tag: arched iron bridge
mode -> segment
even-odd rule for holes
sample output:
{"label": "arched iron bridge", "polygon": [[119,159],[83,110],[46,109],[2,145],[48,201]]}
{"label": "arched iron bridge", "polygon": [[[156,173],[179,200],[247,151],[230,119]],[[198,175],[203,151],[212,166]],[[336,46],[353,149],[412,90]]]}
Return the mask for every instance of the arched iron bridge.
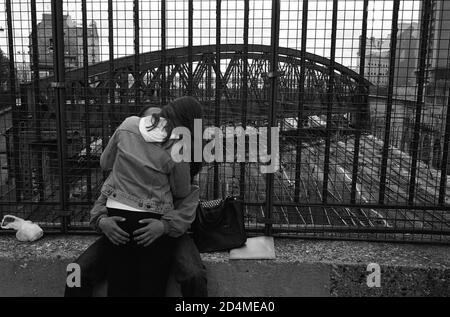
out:
{"label": "arched iron bridge", "polygon": [[[216,56],[216,45],[195,46],[190,50],[186,47],[169,49],[164,52],[156,51],[124,57],[88,66],[87,83],[85,70],[81,68],[66,72],[66,96],[74,104],[78,104],[80,100],[87,99],[90,104],[107,106],[101,110],[108,113],[108,118],[116,122],[136,110],[136,104],[146,103],[161,104],[180,95],[191,94],[203,102],[206,107],[213,107],[215,96],[215,79],[218,75],[221,80],[221,102],[220,118],[222,122],[240,120],[244,99],[248,119],[267,116],[269,104],[271,46],[262,45],[225,44],[220,46],[220,68]],[[280,47],[278,56],[277,115],[293,117],[301,107],[304,117],[325,115],[329,102],[329,80],[331,65],[334,76],[333,80],[332,115],[343,115],[349,120],[368,121],[369,112],[366,100],[370,83],[349,68],[312,53],[304,52],[305,77],[304,82],[304,96],[300,99],[299,88],[302,60],[302,51]],[[40,79],[39,84],[41,90],[51,87],[52,77]],[[245,95],[243,91],[245,80],[248,86]],[[192,62],[192,76],[188,69]]]}

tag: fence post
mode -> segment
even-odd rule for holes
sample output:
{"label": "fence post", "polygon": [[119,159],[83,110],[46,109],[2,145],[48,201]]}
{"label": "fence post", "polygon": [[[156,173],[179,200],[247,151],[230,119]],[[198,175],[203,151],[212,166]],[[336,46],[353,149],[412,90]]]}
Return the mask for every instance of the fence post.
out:
{"label": "fence post", "polygon": [[[358,91],[359,97],[357,102],[361,102],[360,107],[368,107],[368,102],[367,97],[368,91],[366,91],[364,79],[366,58],[367,31],[368,19],[368,4],[369,0],[364,0],[363,9],[362,33],[361,37],[360,48],[360,63],[359,72],[360,78],[358,87]],[[359,158],[360,148],[360,143],[361,131],[362,123],[360,122],[363,118],[363,116],[357,114],[355,122],[356,127],[355,136],[355,143],[352,167],[351,194],[350,200],[351,204],[356,204],[357,181],[358,177]]]}
{"label": "fence post", "polygon": [[14,158],[14,173],[16,196],[16,202],[22,201],[23,183],[21,179],[20,166],[20,144],[19,135],[20,131],[19,129],[20,113],[16,103],[17,95],[14,48],[14,38],[12,20],[12,13],[11,0],[6,0],[7,25],[8,35],[9,63],[9,88],[11,96],[12,116],[13,147]]}
{"label": "fence post", "polygon": [[395,78],[396,56],[398,32],[398,24],[400,4],[400,0],[394,0],[391,33],[390,52],[389,73],[388,92],[386,109],[385,124],[384,139],[382,155],[381,169],[380,176],[379,199],[379,204],[384,204],[385,193],[386,189],[386,177],[387,169],[388,151],[390,140],[390,133],[392,113],[394,84]]}
{"label": "fence post", "polygon": [[419,63],[417,97],[415,113],[415,117],[414,134],[412,148],[412,163],[409,187],[409,193],[408,202],[411,206],[414,201],[414,196],[415,192],[417,171],[418,157],[419,143],[422,111],[424,100],[424,89],[426,72],[425,72],[429,41],[429,30],[431,11],[431,0],[424,0],[423,5],[424,5],[424,9],[422,17],[422,21],[420,39],[420,50]]}
{"label": "fence post", "polygon": [[[271,153],[271,127],[276,127],[276,116],[277,88],[278,80],[277,76],[278,70],[278,58],[280,14],[280,0],[272,0],[272,7],[271,30],[271,49],[270,72],[268,75],[270,75],[270,102],[268,118],[267,150],[267,153]],[[266,214],[265,235],[272,235],[272,218],[273,211],[274,177],[274,173],[266,173]]]}
{"label": "fence post", "polygon": [[[109,83],[108,87],[109,93],[109,103],[108,116],[109,122],[108,133],[113,133],[115,126],[119,121],[121,106],[116,107],[115,93],[116,85],[115,77],[117,78],[114,73],[115,69],[114,60],[114,41],[113,18],[113,4],[112,0],[108,0],[108,49],[109,59],[108,63],[109,65]],[[106,141],[104,138],[104,124],[102,121],[102,147],[104,148],[106,145]],[[119,114],[115,113],[119,111]]]}
{"label": "fence post", "polygon": [[134,91],[135,95],[134,102],[134,107],[133,112],[139,112],[141,103],[140,96],[140,88],[141,84],[140,71],[140,38],[139,15],[139,0],[134,0],[133,5],[133,9],[134,15],[133,13],[134,35],[134,73],[133,71],[134,77]]}
{"label": "fence post", "polygon": [[305,57],[307,41],[308,21],[308,12],[309,8],[308,4],[308,0],[303,0],[302,17],[302,27],[300,65],[299,92],[299,98],[297,120],[297,135],[296,154],[295,177],[294,199],[296,203],[299,203],[301,182],[301,161],[302,139],[301,141],[302,133],[302,129],[303,125],[302,122],[304,114],[305,92],[306,62],[306,57]]}
{"label": "fence post", "polygon": [[90,168],[91,164],[91,144],[90,121],[89,119],[90,115],[90,107],[88,95],[88,87],[89,83],[88,72],[89,62],[88,58],[87,21],[87,11],[86,0],[82,0],[82,24],[83,58],[83,94],[85,115],[84,122],[85,131],[85,135],[86,159],[88,167],[86,171],[87,200],[91,202],[92,198],[91,170]]}
{"label": "fence post", "polygon": [[[36,0],[32,0],[30,4],[31,12],[31,18],[32,28],[31,39],[32,65],[33,97],[34,106],[33,117],[33,122],[35,130],[35,135],[37,142],[41,143],[41,112],[42,110],[40,100],[40,92],[39,81],[40,77],[39,72],[39,59],[37,31],[37,23],[36,4]],[[37,164],[38,168],[37,171],[38,187],[39,197],[39,201],[43,201],[45,198],[44,185],[43,168],[42,153],[39,153],[37,159]]]}
{"label": "fence post", "polygon": [[[249,34],[249,0],[244,0],[244,17],[243,46],[242,55],[243,71],[241,75],[241,85],[242,93],[241,97],[242,102],[241,117],[241,124],[244,131],[247,127],[247,118],[248,96],[248,56]],[[246,163],[241,161],[240,166],[240,199],[244,200],[245,196],[245,179]]]}
{"label": "fence post", "polygon": [[64,52],[64,40],[63,17],[63,3],[59,0],[52,0],[51,4],[52,20],[52,34],[54,41],[53,65],[54,79],[52,86],[55,90],[56,127],[58,158],[59,180],[59,194],[61,213],[61,228],[63,233],[67,232],[69,222],[68,209],[68,181],[66,175],[66,171],[65,167],[67,150],[66,143],[67,137],[66,133],[65,118],[65,75]]}
{"label": "fence post", "polygon": [[[221,0],[216,0],[216,45],[215,62],[212,63],[215,64],[215,108],[215,126],[220,127],[220,123],[221,91],[222,86],[220,64],[221,58]],[[217,160],[214,163],[214,197],[215,199],[219,197],[219,166]]]}
{"label": "fence post", "polygon": [[330,59],[329,74],[329,78],[327,94],[327,105],[326,128],[325,150],[324,167],[323,185],[322,192],[322,199],[324,204],[327,204],[328,200],[328,185],[329,179],[330,161],[331,139],[332,115],[334,99],[335,72],[336,39],[337,33],[337,24],[338,4],[338,0],[333,0],[332,30],[331,39]]}
{"label": "fence post", "polygon": [[189,0],[188,7],[188,82],[187,93],[189,96],[193,96],[193,10],[194,12],[193,5],[193,0]]}
{"label": "fence post", "polygon": [[167,64],[166,55],[166,0],[161,0],[161,67],[161,105],[165,105],[167,102],[167,94],[166,69],[166,62]]}

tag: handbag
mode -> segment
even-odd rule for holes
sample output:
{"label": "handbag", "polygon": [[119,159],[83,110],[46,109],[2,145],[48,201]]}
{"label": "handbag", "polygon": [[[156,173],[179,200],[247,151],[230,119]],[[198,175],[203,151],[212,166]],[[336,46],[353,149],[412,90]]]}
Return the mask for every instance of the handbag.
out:
{"label": "handbag", "polygon": [[245,244],[247,237],[245,230],[244,215],[242,202],[235,197],[228,197],[222,199],[207,201],[201,201],[197,207],[196,218],[192,225],[193,237],[196,244],[200,252],[211,252],[227,250],[240,247]]}

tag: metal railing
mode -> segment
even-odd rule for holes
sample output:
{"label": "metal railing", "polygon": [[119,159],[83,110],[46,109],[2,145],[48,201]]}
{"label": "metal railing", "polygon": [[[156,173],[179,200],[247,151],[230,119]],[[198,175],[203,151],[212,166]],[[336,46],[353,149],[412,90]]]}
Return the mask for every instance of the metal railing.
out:
{"label": "metal railing", "polygon": [[201,195],[204,200],[237,194],[245,203],[248,231],[285,236],[322,238],[436,242],[448,242],[450,234],[449,144],[450,130],[450,2],[429,0],[302,0],[217,0],[213,1],[181,0],[81,0],[5,0],[0,18],[0,46],[2,50],[0,74],[0,122],[1,136],[0,215],[12,213],[38,222],[51,232],[80,232],[88,229],[89,210],[106,176],[99,168],[99,157],[112,132],[125,117],[136,114],[144,105],[162,106],[180,95],[192,95],[202,101],[205,125],[248,128],[280,127],[280,168],[276,173],[261,174],[259,162],[215,162],[205,165],[200,175]]}

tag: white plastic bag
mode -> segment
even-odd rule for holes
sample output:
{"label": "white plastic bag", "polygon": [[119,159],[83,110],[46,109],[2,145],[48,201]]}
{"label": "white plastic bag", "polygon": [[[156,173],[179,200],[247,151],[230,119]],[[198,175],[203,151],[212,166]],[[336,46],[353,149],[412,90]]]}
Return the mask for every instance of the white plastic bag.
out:
{"label": "white plastic bag", "polygon": [[20,241],[27,241],[31,242],[37,240],[43,236],[43,230],[36,224],[18,217],[10,215],[5,215],[1,223],[1,229],[13,229],[17,230],[16,234],[16,238]]}

